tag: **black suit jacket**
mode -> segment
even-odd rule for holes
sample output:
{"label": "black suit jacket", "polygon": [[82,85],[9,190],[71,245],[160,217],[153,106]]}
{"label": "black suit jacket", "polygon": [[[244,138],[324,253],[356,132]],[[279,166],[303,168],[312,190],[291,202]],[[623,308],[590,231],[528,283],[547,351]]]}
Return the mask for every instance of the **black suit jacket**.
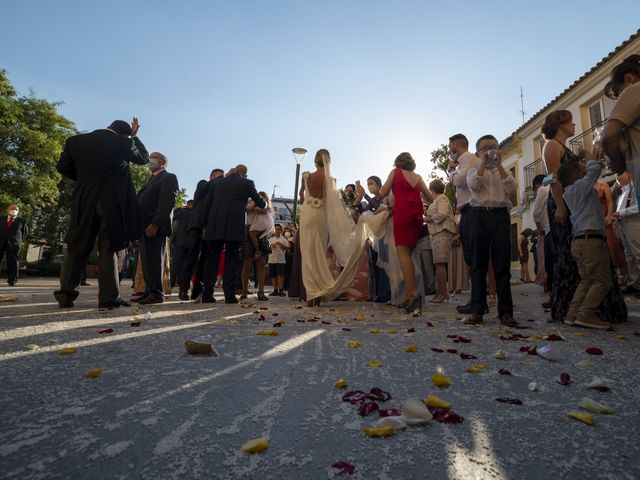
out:
{"label": "black suit jacket", "polygon": [[172,241],[175,246],[188,247],[194,243],[193,240],[194,235],[190,235],[189,228],[189,223],[193,213],[193,208],[183,207],[182,208],[174,209],[173,214],[173,220]]}
{"label": "black suit jacket", "polygon": [[167,235],[171,235],[171,212],[175,205],[175,201],[179,187],[177,179],[175,175],[164,170],[159,173],[151,177],[138,193],[138,203],[142,215],[144,228],[151,224],[158,226],[158,232]]}
{"label": "black suit jacket", "polygon": [[15,253],[19,252],[21,242],[27,238],[29,230],[26,220],[20,217],[15,217],[11,229],[9,229],[7,224],[8,216],[0,216],[0,249],[5,247],[6,243]]}
{"label": "black suit jacket", "polygon": [[76,182],[72,198],[70,223],[66,239],[68,250],[72,253],[80,255],[88,255],[92,249],[99,226],[95,220],[96,206],[100,203],[106,223],[110,244],[110,250],[117,251],[126,248],[129,242],[138,239],[142,232],[142,224],[129,167],[130,162],[141,164],[148,164],[148,153],[141,141],[136,137],[132,139],[117,134],[107,129],[102,129],[68,138],[56,168],[60,173]]}
{"label": "black suit jacket", "polygon": [[205,241],[217,241],[221,240],[239,242],[246,240],[246,206],[248,199],[252,198],[258,207],[262,208],[266,207],[264,200],[258,195],[253,181],[247,179],[237,174],[232,174],[227,177],[217,179],[212,183],[210,192],[211,198],[211,208],[207,218]]}

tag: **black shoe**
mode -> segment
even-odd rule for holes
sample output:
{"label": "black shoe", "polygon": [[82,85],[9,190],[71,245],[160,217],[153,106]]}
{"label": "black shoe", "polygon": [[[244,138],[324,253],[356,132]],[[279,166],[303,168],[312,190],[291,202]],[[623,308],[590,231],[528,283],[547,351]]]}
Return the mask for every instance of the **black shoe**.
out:
{"label": "black shoe", "polygon": [[465,318],[463,322],[465,324],[471,325],[475,325],[482,324],[483,322],[483,316],[479,314],[471,313],[470,317]]}
{"label": "black shoe", "polygon": [[75,290],[71,292],[64,292],[59,290],[55,290],[53,294],[58,302],[60,308],[72,308],[74,305],[74,300],[79,296],[79,291]]}
{"label": "black shoe", "polygon": [[17,280],[10,280],[12,281],[8,281],[8,286],[15,286],[17,284]]}
{"label": "black shoe", "polygon": [[506,313],[505,312],[500,319],[500,323],[505,326],[509,327],[513,327],[518,325],[517,323],[511,314]]}
{"label": "black shoe", "polygon": [[184,291],[180,291],[178,296],[181,301],[187,301],[189,300],[189,296],[188,292]]}
{"label": "black shoe", "polygon": [[122,299],[123,298],[119,298],[114,301],[103,302],[99,302],[98,307],[101,308],[112,308],[127,307],[131,307],[131,303]]}
{"label": "black shoe", "polygon": [[203,297],[201,301],[201,303],[216,303],[217,301],[214,297],[206,298]]}
{"label": "black shoe", "polygon": [[91,284],[85,281],[84,281],[79,284],[82,286],[90,286]]}
{"label": "black shoe", "polygon": [[157,304],[164,303],[164,298],[160,296],[154,295],[148,295],[142,299],[137,302],[142,305]]}
{"label": "black shoe", "polygon": [[59,308],[63,309],[66,308],[73,308],[74,306],[74,302],[70,300],[66,300],[64,301],[60,301],[58,302],[59,306]]}
{"label": "black shoe", "polygon": [[[473,312],[473,308],[471,304],[467,304],[465,305],[459,306],[456,308],[458,312],[458,313],[465,314],[472,314]],[[489,308],[485,306],[484,312],[485,314],[489,313]]]}
{"label": "black shoe", "polygon": [[239,303],[238,299],[234,296],[232,297],[225,298],[225,303],[228,304],[235,304]]}
{"label": "black shoe", "polygon": [[621,293],[626,294],[636,294],[640,293],[640,288],[639,288],[633,284],[630,284],[621,290]]}

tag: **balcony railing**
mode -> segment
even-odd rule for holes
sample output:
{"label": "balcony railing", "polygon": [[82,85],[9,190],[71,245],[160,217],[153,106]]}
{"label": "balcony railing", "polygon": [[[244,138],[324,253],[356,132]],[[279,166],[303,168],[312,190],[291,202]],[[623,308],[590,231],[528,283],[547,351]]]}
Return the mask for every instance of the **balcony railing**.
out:
{"label": "balcony railing", "polygon": [[569,146],[574,153],[578,153],[581,148],[585,147],[592,151],[594,140],[599,140],[600,134],[607,120],[606,119],[586,130],[579,135],[575,137],[569,141]]}
{"label": "balcony railing", "polygon": [[545,173],[545,169],[543,161],[544,159],[540,158],[527,165],[523,168],[524,176],[525,196],[529,196],[532,191],[532,183],[535,176],[541,174]]}

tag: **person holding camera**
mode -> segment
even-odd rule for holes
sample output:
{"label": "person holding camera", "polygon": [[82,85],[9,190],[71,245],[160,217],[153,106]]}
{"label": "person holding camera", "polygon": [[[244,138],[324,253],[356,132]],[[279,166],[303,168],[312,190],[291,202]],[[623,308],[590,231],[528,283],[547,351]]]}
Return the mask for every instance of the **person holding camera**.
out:
{"label": "person holding camera", "polygon": [[469,228],[473,235],[470,241],[472,258],[471,271],[471,301],[472,313],[463,321],[468,324],[481,324],[486,307],[488,263],[491,258],[495,277],[498,305],[498,316],[502,325],[509,326],[518,325],[513,317],[513,306],[510,282],[511,245],[510,240],[510,210],[512,206],[512,196],[516,189],[516,183],[510,172],[504,169],[497,139],[491,135],[484,135],[476,143],[476,155],[479,159],[478,165],[469,169],[467,176],[467,183],[471,192]]}

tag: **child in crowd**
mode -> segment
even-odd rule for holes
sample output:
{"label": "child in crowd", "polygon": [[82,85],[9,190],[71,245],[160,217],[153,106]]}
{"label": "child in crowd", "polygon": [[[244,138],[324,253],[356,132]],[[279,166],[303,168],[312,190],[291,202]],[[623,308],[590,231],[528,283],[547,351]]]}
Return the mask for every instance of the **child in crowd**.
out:
{"label": "child in crowd", "polygon": [[274,236],[269,239],[272,249],[272,253],[268,256],[269,272],[273,286],[273,293],[269,296],[285,296],[284,289],[284,279],[286,259],[285,256],[285,251],[289,248],[290,244],[283,234],[283,229],[280,224],[276,224],[274,228],[275,230]]}
{"label": "child in crowd", "polygon": [[264,209],[256,207],[251,200],[248,208],[253,215],[248,215],[247,220],[249,227],[249,239],[254,249],[254,260],[257,260],[265,254],[260,250],[259,240],[263,235],[271,232],[274,226],[273,215],[273,210],[269,196],[266,192],[260,191],[259,194],[266,204]]}
{"label": "child in crowd", "polygon": [[571,252],[578,266],[580,281],[575,291],[564,323],[570,325],[579,325],[584,327],[607,330],[612,325],[600,319],[596,314],[597,308],[613,286],[610,257],[604,234],[605,223],[603,211],[594,185],[600,175],[603,165],[600,161],[591,159],[586,166],[583,162],[578,160],[566,161],[559,167],[556,177],[564,189],[563,197],[571,214],[572,234]]}

